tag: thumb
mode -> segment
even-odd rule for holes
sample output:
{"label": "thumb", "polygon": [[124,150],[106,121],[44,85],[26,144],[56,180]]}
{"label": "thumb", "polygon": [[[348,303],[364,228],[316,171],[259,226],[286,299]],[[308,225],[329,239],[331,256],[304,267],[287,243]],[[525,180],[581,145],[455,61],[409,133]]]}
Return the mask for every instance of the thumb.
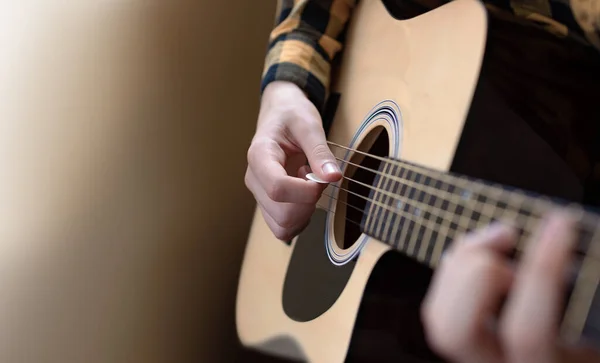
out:
{"label": "thumb", "polygon": [[324,131],[321,125],[311,122],[309,125],[305,124],[298,132],[296,139],[307,158],[312,172],[320,179],[327,182],[334,182],[340,180],[342,174],[337,162],[327,143]]}

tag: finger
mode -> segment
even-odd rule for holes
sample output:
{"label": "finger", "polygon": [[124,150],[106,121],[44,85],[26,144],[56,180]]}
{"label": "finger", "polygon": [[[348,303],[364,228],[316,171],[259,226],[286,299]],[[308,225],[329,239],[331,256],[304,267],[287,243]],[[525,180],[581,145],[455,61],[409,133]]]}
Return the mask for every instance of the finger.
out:
{"label": "finger", "polygon": [[498,222],[489,225],[486,227],[467,234],[453,243],[448,249],[444,256],[444,258],[457,251],[465,252],[472,251],[482,251],[482,250],[504,254],[508,253],[515,247],[517,240],[517,235],[515,230],[510,226]]}
{"label": "finger", "polygon": [[472,231],[461,238],[454,241],[445,253],[439,267],[438,272],[434,275],[433,284],[444,275],[447,263],[453,265],[459,264],[462,259],[468,258],[468,255],[472,253],[485,253],[493,255],[498,254],[502,255],[509,251],[516,245],[517,239],[514,230],[507,226],[499,223],[495,223],[484,228]]}
{"label": "finger", "polygon": [[302,166],[298,169],[297,175],[299,178],[306,179],[307,175],[312,172],[310,166],[306,165]]}
{"label": "finger", "polygon": [[538,237],[531,241],[525,252],[517,273],[514,289],[508,300],[502,325],[502,336],[511,362],[522,363],[550,362],[555,352],[555,346],[558,333],[559,314],[562,304],[562,298],[566,284],[565,275],[571,258],[570,253],[574,242],[573,223],[568,216],[561,214],[552,214],[539,232]]}
{"label": "finger", "polygon": [[285,164],[285,169],[289,176],[293,176],[300,177],[297,172],[301,167],[306,165],[307,161],[306,156],[302,153],[296,153],[291,155],[287,155],[287,158]]}
{"label": "finger", "polygon": [[290,126],[293,135],[306,156],[313,172],[323,181],[332,182],[338,181],[342,175],[336,159],[329,148],[322,125],[318,122],[312,121],[299,121]]}
{"label": "finger", "polygon": [[288,242],[301,233],[302,229],[303,231],[309,223],[311,219],[307,219],[304,223],[299,225],[292,228],[284,228],[279,225],[273,218],[264,208],[260,203],[259,204],[263,218],[276,238],[282,241]]}
{"label": "finger", "polygon": [[[307,175],[312,172],[312,171],[310,167],[311,166],[305,165],[298,169],[297,176],[300,178],[307,179]],[[320,189],[320,195],[322,195],[322,192],[330,185],[326,183],[316,183],[319,185]]]}
{"label": "finger", "polygon": [[[277,234],[282,235],[286,235],[296,230],[306,222],[314,212],[316,205],[303,204],[281,203],[275,202],[270,199],[262,188],[259,186],[251,188],[255,198],[263,210],[276,225]],[[257,185],[256,178],[251,169],[247,173],[248,183],[253,186]]]}
{"label": "finger", "polygon": [[427,296],[423,311],[427,330],[428,340],[436,351],[452,360],[468,363],[475,362],[501,362],[501,351],[499,343],[490,325],[494,320],[497,311],[512,282],[512,269],[498,247],[507,245],[506,238],[510,237],[506,230],[498,227],[479,232],[470,237],[468,243],[479,245],[477,250],[462,244],[440,265]]}
{"label": "finger", "polygon": [[322,191],[322,187],[317,183],[292,176],[289,176],[284,167],[286,159],[285,153],[274,140],[263,140],[254,142],[249,149],[248,154],[248,160],[249,166],[261,187],[265,191],[268,198],[276,202],[298,203],[315,204],[318,200]]}

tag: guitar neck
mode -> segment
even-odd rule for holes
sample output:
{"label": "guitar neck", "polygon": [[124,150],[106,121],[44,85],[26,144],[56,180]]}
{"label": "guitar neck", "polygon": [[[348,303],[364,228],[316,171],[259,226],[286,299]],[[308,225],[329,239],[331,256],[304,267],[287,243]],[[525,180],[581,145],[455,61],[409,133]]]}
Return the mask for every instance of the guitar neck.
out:
{"label": "guitar neck", "polygon": [[[515,251],[517,255],[523,251],[526,243],[546,213],[562,204],[546,197],[468,177],[435,171],[402,161],[390,159],[383,159],[377,172],[374,184],[370,193],[361,224],[362,229],[365,233],[434,268],[438,265],[442,254],[457,238],[466,233],[485,226],[495,221],[501,221],[512,224],[518,232],[520,237]],[[578,220],[580,239],[576,250],[586,255],[597,227],[598,217],[575,204],[561,206],[571,209]]]}
{"label": "guitar neck", "polygon": [[364,210],[361,227],[364,233],[433,268],[437,267],[444,251],[451,246],[452,242],[467,232],[483,227],[495,221],[510,223],[518,230],[520,237],[513,256],[518,259],[534,231],[546,213],[559,206],[571,209],[576,220],[578,235],[569,282],[563,325],[565,335],[577,340],[581,335],[600,335],[600,291],[597,287],[600,277],[600,246],[598,230],[598,216],[574,203],[568,204],[524,191],[463,176],[439,172],[397,160],[382,158]]}

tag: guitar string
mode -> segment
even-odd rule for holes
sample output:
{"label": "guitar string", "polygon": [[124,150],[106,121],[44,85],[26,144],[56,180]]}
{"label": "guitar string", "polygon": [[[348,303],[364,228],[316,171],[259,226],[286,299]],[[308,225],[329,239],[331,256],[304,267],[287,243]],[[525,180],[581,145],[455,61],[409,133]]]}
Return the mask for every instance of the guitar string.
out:
{"label": "guitar string", "polygon": [[[364,210],[338,199],[333,196],[323,192],[323,195],[328,197],[350,207],[362,213]],[[411,253],[405,250],[406,249],[399,248],[399,244],[393,243],[392,246],[398,250],[406,254],[411,257],[416,257]],[[318,202],[317,205],[318,207],[326,211],[334,216],[336,211],[332,210],[328,207],[321,205]],[[361,228],[363,227],[362,224],[355,221],[345,216],[343,219]],[[433,241],[434,245],[437,244],[437,240]],[[454,242],[455,238],[452,238],[452,242]],[[426,241],[427,245],[430,243]]]}
{"label": "guitar string", "polygon": [[[349,177],[343,176],[344,179],[356,183],[374,191],[378,191],[388,196],[390,201],[400,201],[407,207],[405,212],[410,212],[411,207],[418,214],[425,213],[429,213],[433,220],[424,217],[425,223],[410,219],[415,223],[427,228],[431,231],[438,232],[440,227],[443,228],[445,223],[450,237],[454,238],[475,228],[484,223],[489,223],[498,219],[505,219],[510,212],[502,209],[494,208],[492,213],[487,214],[482,208],[473,208],[463,207],[467,212],[471,212],[470,216],[462,214],[454,214],[450,211],[432,205],[422,202],[417,199],[412,199],[380,189],[353,179]],[[533,215],[528,217],[515,213],[512,219],[514,227],[518,228],[524,238],[520,238],[518,242],[519,247],[533,232],[533,227],[528,228],[532,223],[541,221],[541,217]],[[396,209],[390,209],[388,205],[379,202],[350,191],[331,183],[332,187],[340,188],[345,191],[358,196],[368,201],[393,214],[398,214]],[[384,222],[383,224],[374,226],[385,232],[390,231]],[[417,243],[418,239],[410,242],[412,247]],[[474,213],[479,213],[479,218],[473,218]],[[438,217],[442,222],[434,222]],[[576,252],[582,252],[578,247]],[[456,221],[454,216],[459,216]],[[353,164],[360,168],[359,164]],[[364,168],[368,170],[374,170],[365,167]],[[516,249],[521,252],[521,248]],[[433,223],[434,227],[429,226]],[[381,200],[388,202],[386,199]]]}
{"label": "guitar string", "polygon": [[[402,217],[415,223],[416,230],[420,226],[429,229],[430,231],[438,233],[438,237],[444,237],[440,232],[439,226],[443,226],[441,223],[433,221],[428,221],[433,223],[433,226],[424,224],[414,220],[411,215],[402,213],[395,213]],[[421,244],[421,249],[423,248],[427,249],[431,243],[432,247],[432,251],[441,243],[442,244],[441,249],[443,250],[447,247],[445,239],[439,240],[436,238],[428,241],[420,240],[422,244],[425,243],[425,247]],[[324,192],[323,195],[337,201],[358,211],[362,214],[365,210],[346,202]],[[448,236],[450,239],[449,245],[458,239],[462,235],[456,229],[448,228],[449,232],[457,232],[455,233],[449,233]],[[410,256],[416,257],[418,251],[413,255],[411,252],[404,248],[400,248],[400,240],[396,241],[392,241],[391,245],[395,248],[409,255]],[[525,251],[516,243],[514,250],[518,253],[522,253]],[[362,225],[344,216],[344,219],[353,223],[363,229]],[[330,210],[332,209],[321,207],[333,215],[335,215],[335,211]],[[343,190],[355,194],[360,197],[361,196],[348,190],[341,188]],[[432,252],[431,260],[434,261],[435,259]],[[385,221],[382,228],[386,225]],[[400,221],[395,224],[400,224]],[[403,227],[408,228],[408,225]],[[478,227],[472,229],[477,229]]]}
{"label": "guitar string", "polygon": [[[455,223],[451,220],[441,217],[437,213],[428,212],[435,217],[442,218],[444,223],[445,222],[449,223],[448,230],[452,233],[451,237],[456,237],[457,234],[464,232],[468,232],[471,226],[464,227],[460,230],[452,227],[452,224],[459,226],[460,224],[460,220],[464,220],[465,217],[462,217],[459,221],[459,223]],[[536,216],[529,216],[529,218],[516,213],[517,226],[522,230],[524,235],[532,233],[532,231],[530,231],[526,228],[531,222],[533,218],[537,221],[540,219]],[[344,178],[348,180],[362,185],[373,190],[379,191],[385,194],[390,195],[393,200],[403,199],[410,208],[410,202],[417,203],[423,205],[423,203],[416,200],[412,201],[408,199],[409,203],[405,201],[408,200],[402,197],[368,185],[360,182],[351,178],[344,176]],[[388,211],[394,214],[397,214],[405,217],[406,218],[410,216],[402,214],[395,210],[390,209],[386,206],[382,205],[378,202],[352,192],[346,189],[342,188],[341,189],[346,191],[357,195],[362,198],[375,204],[380,205],[383,209]],[[483,216],[490,220],[490,223],[493,220],[496,213],[492,213],[490,216],[483,212],[483,210],[477,211],[474,208],[473,211],[477,213],[481,216]],[[372,169],[356,164],[350,162],[342,159],[336,158],[340,161],[350,163],[360,168],[362,168],[374,173],[379,173],[380,175],[384,175]],[[425,209],[432,207],[448,214],[449,212],[439,208],[425,204]],[[412,181],[401,178],[394,178],[397,180],[408,182],[413,185],[416,185]],[[424,227],[428,227],[434,231],[439,232],[435,227],[440,227],[437,224],[434,228],[424,225]],[[498,217],[503,217],[506,211],[507,210],[502,210],[503,214]],[[577,251],[585,255],[588,254],[584,251]],[[411,218],[407,218],[416,223],[420,223]],[[330,184],[332,187],[338,187],[334,184]],[[431,225],[432,221],[426,221]],[[419,209],[413,206],[412,206],[414,209]],[[583,223],[582,226],[587,227]],[[578,242],[577,246],[581,245]],[[587,248],[589,251],[589,244]],[[580,218],[579,221],[583,222]],[[580,214],[581,217],[584,214]],[[495,207],[494,211],[497,210]],[[369,156],[371,154],[366,154]],[[473,218],[468,218],[471,220]],[[592,242],[587,242],[590,244]],[[349,148],[347,149],[354,150]]]}
{"label": "guitar string", "polygon": [[[421,174],[425,177],[443,179],[448,185],[455,186],[460,184],[466,188],[479,187],[479,189],[486,187],[492,189],[496,194],[501,195],[507,191],[498,184],[483,184],[477,183],[459,175],[451,176],[441,172],[432,171],[422,167],[392,159],[378,156],[359,150],[351,148],[330,141],[326,141],[332,146],[361,154],[368,157],[402,168]],[[540,208],[544,210],[552,209],[554,205],[546,196],[542,195],[538,198],[534,198],[519,193],[511,195]],[[578,216],[581,223],[587,222],[593,225],[591,232],[595,230],[597,222],[594,218],[584,213],[578,205],[572,203],[572,208],[576,210],[574,214]],[[352,164],[390,179],[415,185],[414,181],[400,177],[385,174],[357,164]],[[349,161],[336,157],[336,159],[346,163],[350,163]],[[484,195],[485,199],[491,199],[491,197]],[[443,191],[452,195],[454,194],[448,191]],[[436,188],[428,187],[430,189],[437,190]],[[484,205],[490,204],[483,201]],[[519,207],[513,207],[517,209],[522,209]],[[495,202],[500,202],[498,198]],[[541,211],[537,210],[538,214]],[[511,205],[507,203],[507,206]]]}
{"label": "guitar string", "polygon": [[[336,198],[333,196],[323,192],[323,195],[328,197],[339,202],[357,210],[361,213],[365,211],[358,207],[354,206]],[[406,254],[411,257],[416,257],[416,254],[414,255],[408,251],[402,248],[399,248],[400,244],[392,243],[392,246],[398,250]],[[334,216],[336,211],[330,209],[317,203],[317,206],[330,213]],[[360,228],[363,228],[362,224],[352,220],[347,217],[344,217],[345,220],[350,222],[356,225]],[[436,238],[433,242],[433,247],[439,243]],[[454,242],[457,238],[452,237],[450,243]],[[517,249],[519,248],[517,247],[514,248],[519,252],[523,252]],[[427,241],[427,247],[431,241]],[[432,230],[437,232],[435,229]],[[433,254],[431,258],[433,259]],[[433,260],[430,262],[434,262]]]}
{"label": "guitar string", "polygon": [[[434,221],[425,219],[427,224],[421,223],[422,227],[427,227],[431,231],[440,232],[437,228],[446,223],[447,225],[449,237],[454,238],[460,234],[475,228],[481,222],[492,222],[496,213],[490,213],[489,216],[483,208],[478,210],[471,205],[470,211],[468,202],[466,206],[455,203],[454,212],[458,211],[459,206],[468,212],[472,212],[470,216],[458,214],[458,221],[453,218],[457,215],[443,208],[436,207],[435,201],[432,205],[419,201],[419,198],[413,199],[407,198],[361,182],[346,176],[342,176],[347,180],[363,186],[371,190],[378,191],[391,198],[390,201],[401,201],[406,205],[409,213],[411,206],[417,215],[421,213],[421,211],[441,220],[436,226]],[[532,219],[522,221],[523,217],[517,213],[518,226],[523,232],[523,236],[530,233],[526,227],[530,223]],[[392,177],[387,180],[389,186],[389,180],[393,179],[400,182],[405,185],[409,185],[418,186],[424,194],[426,193],[420,185],[412,182],[411,180],[400,177]],[[337,157],[335,158],[342,162],[350,164],[368,171],[377,175],[386,175],[370,168],[365,167]],[[390,212],[397,215],[397,210],[391,210],[388,206],[359,195],[362,198],[382,207],[382,209]],[[432,193],[434,197],[444,202],[448,202],[448,208],[452,205],[448,200],[437,193]],[[383,225],[376,225],[375,228],[379,228],[386,234],[389,230],[389,226],[384,223]],[[410,239],[408,249],[412,250],[420,238]],[[504,217],[508,210],[500,210],[504,213],[500,217]],[[392,228],[393,233],[397,233],[398,229]],[[474,199],[475,205],[481,205]],[[385,197],[381,200],[388,202]],[[479,216],[474,218],[476,212]],[[521,244],[520,238],[517,244]],[[437,247],[436,252],[441,251]],[[411,220],[418,225],[417,221]],[[399,231],[402,235],[404,230]],[[491,211],[496,212],[496,208]],[[434,227],[429,226],[434,223]]]}
{"label": "guitar string", "polygon": [[[426,204],[390,193],[390,199],[395,200],[403,200],[404,205],[409,206],[408,210],[403,210],[392,209],[388,206],[380,202],[342,187],[334,184],[330,184],[331,187],[336,188],[356,196],[380,207],[381,209],[408,219],[417,224],[427,228],[432,231],[439,233],[439,228],[446,222],[450,238],[455,238],[462,233],[470,231],[470,226],[464,227],[450,219],[441,216],[434,211],[431,211]],[[532,221],[523,217],[517,216],[521,218],[515,219],[512,225],[523,231],[524,237],[529,237],[525,235],[534,233],[525,227]],[[421,211],[426,209],[433,219],[423,218],[417,220],[413,219],[414,213],[410,213],[410,208]],[[488,223],[493,220],[497,213],[493,213],[490,217],[481,212],[480,216],[485,216],[487,219],[475,221],[477,224],[484,223]],[[345,176],[343,176],[344,179],[375,190],[379,190],[366,184]],[[419,209],[410,203],[418,203],[427,207]],[[445,212],[445,214],[452,214],[448,211],[435,207],[437,211]],[[344,203],[360,211],[361,213],[365,213],[365,210],[361,210],[357,207]],[[541,218],[534,216],[528,218],[535,218],[538,222]],[[504,210],[503,213],[496,217],[500,218],[504,217]],[[585,253],[577,247],[578,252],[585,254]],[[443,222],[437,222],[438,217]],[[469,217],[461,216],[463,219]],[[383,230],[385,223],[382,227]],[[451,226],[454,224],[456,227]],[[340,200],[335,198],[332,199]],[[517,250],[522,251],[522,249]]]}
{"label": "guitar string", "polygon": [[[440,233],[438,229],[435,228],[442,224],[434,222],[435,226],[434,227],[428,226],[430,225],[425,225],[416,220],[412,219],[412,215],[403,213],[401,212],[391,212],[397,215],[406,219],[409,219],[416,224],[420,224],[424,227],[428,228],[432,231]],[[352,205],[344,201],[334,197],[334,196],[323,193],[326,196],[341,203],[351,207],[361,213],[365,213],[365,210],[358,207]],[[362,198],[366,198],[345,188],[338,187],[339,189],[355,195]],[[452,238],[456,237],[454,235]]]}
{"label": "guitar string", "polygon": [[[392,177],[388,176],[387,185],[389,185],[389,180],[395,180],[400,182],[404,186],[410,186],[421,191],[422,201],[417,198],[404,198],[401,193],[394,193],[356,180],[343,175],[343,178],[390,197],[392,202],[399,201],[413,208],[418,214],[422,210],[429,213],[434,217],[440,218],[447,224],[454,235],[470,230],[473,223],[478,224],[481,222],[492,222],[496,217],[505,218],[508,214],[512,214],[512,218],[519,229],[523,231],[523,236],[533,233],[527,227],[534,222],[539,222],[539,217],[535,215],[525,216],[516,208],[498,208],[492,204],[483,202],[479,202],[477,198],[470,198],[465,201],[465,198],[459,198],[464,202],[461,204],[453,201],[454,197],[449,199],[437,193],[432,193],[428,194],[421,185],[406,178],[400,177]],[[337,160],[357,167],[377,175],[387,176],[385,174],[370,168],[336,157]],[[450,192],[442,191],[447,194],[456,197],[456,194]],[[441,207],[446,201],[447,203],[446,209]],[[440,206],[436,206],[438,199],[441,203]],[[409,203],[413,203],[420,206],[419,208]],[[485,206],[494,206],[486,210]],[[416,240],[413,244],[411,239],[411,245],[416,244]],[[499,210],[502,214],[497,216]],[[424,203],[426,199],[430,203]],[[452,228],[453,224],[458,227]],[[447,209],[454,206],[454,209]],[[459,208],[463,210],[458,212]],[[430,187],[430,189],[438,190]],[[458,217],[456,221],[454,217]],[[491,209],[490,213],[487,212]]]}
{"label": "guitar string", "polygon": [[[493,218],[495,213],[488,215],[481,207],[479,211],[474,207],[477,206],[495,205],[487,202],[481,202],[476,198],[470,198],[466,199],[451,192],[447,191],[439,190],[435,188],[417,183],[409,179],[385,174],[370,168],[336,157],[339,161],[368,171],[377,175],[380,175],[392,180],[400,182],[404,185],[410,186],[426,194],[429,189],[430,195],[443,201],[444,202],[448,202],[448,206],[454,205],[455,207],[461,207],[465,209],[470,209],[474,212],[479,213],[487,218]],[[344,178],[354,181],[370,189],[392,197],[393,198],[398,199],[397,195],[385,190],[365,184],[344,176]],[[526,218],[526,216],[519,214],[520,208],[512,206],[512,209],[517,212],[517,218]],[[437,207],[425,204],[427,208],[432,207],[448,214],[453,214],[449,212]],[[444,197],[440,192],[447,194],[451,196],[451,198]],[[464,201],[463,205],[456,201]],[[424,204],[420,201],[416,200],[417,203]],[[506,204],[507,207],[512,205]],[[434,189],[434,193],[430,191]]]}
{"label": "guitar string", "polygon": [[[440,190],[434,187],[422,184],[400,176],[389,175],[365,166],[357,164],[347,160],[345,160],[336,156],[335,158],[341,162],[345,163],[370,172],[376,175],[382,176],[390,180],[400,182],[404,185],[410,186],[413,188],[418,189],[425,194],[429,190],[429,195],[438,198],[448,203],[450,207],[452,203],[456,207],[469,208],[469,206],[464,206],[470,202],[470,210],[476,211],[472,204],[479,206],[489,204],[485,202],[480,202],[475,198],[468,198],[457,195],[449,191]],[[371,186],[363,184],[374,191],[388,193],[387,191]],[[443,197],[442,193],[450,195],[451,198]],[[513,209],[517,211],[520,208],[514,207]],[[462,204],[456,201],[461,201],[464,203]]]}
{"label": "guitar string", "polygon": [[[318,202],[316,206],[324,210],[332,215],[335,215],[335,211],[334,211],[329,208],[325,206],[320,205]],[[360,223],[353,220],[347,217],[344,217],[345,220],[352,223],[360,228],[362,228],[362,226]],[[336,199],[331,196],[330,196],[325,193],[322,194],[333,199]],[[354,207],[350,205],[348,205],[348,206],[358,209],[357,207]],[[343,201],[339,201],[341,202],[345,204]]]}
{"label": "guitar string", "polygon": [[[436,178],[440,180],[443,179],[448,185],[455,186],[454,182],[459,181],[468,187],[476,186],[478,184],[463,177],[459,176],[452,177],[440,172],[431,171],[425,168],[396,160],[382,157],[334,143],[327,141],[333,146],[361,154],[374,159],[382,161],[391,165],[409,170],[421,174],[425,177]],[[415,185],[422,190],[426,187],[434,196],[440,196],[436,193],[442,190],[416,183],[409,179],[392,175],[388,175],[379,171],[359,165],[343,159],[336,157],[338,160],[358,167],[393,180],[403,182],[415,186]],[[488,187],[497,188],[500,193],[506,192],[500,186],[486,185]],[[451,195],[455,194],[448,191],[442,191]],[[545,202],[546,202],[545,198],[540,198]],[[484,197],[489,199],[488,195]],[[486,204],[490,203],[482,202]]]}
{"label": "guitar string", "polygon": [[[433,232],[440,233],[440,227],[443,227],[444,222],[448,222],[448,228],[450,237],[454,238],[461,233],[468,231],[466,230],[462,231],[451,226],[453,222],[438,216],[434,213],[430,213],[433,219],[422,218],[421,220],[415,219],[414,220],[413,215],[410,211],[400,210],[400,211],[391,209],[369,198],[342,187],[331,184],[331,186],[338,189],[354,195],[371,203],[381,206],[380,208],[394,214],[409,220],[417,225],[420,225],[428,229]],[[346,204],[338,199],[331,196],[328,197]],[[435,217],[442,218],[442,222],[438,222]],[[364,214],[366,210],[359,210]],[[384,223],[381,227],[385,227],[385,220]],[[411,206],[407,201],[406,205]],[[361,208],[355,207],[356,210]],[[423,223],[427,221],[427,224]],[[436,239],[435,243],[437,243]]]}
{"label": "guitar string", "polygon": [[[445,221],[450,225],[454,224],[461,227],[463,232],[469,230],[474,221],[478,222],[486,220],[489,222],[493,221],[499,210],[503,213],[498,218],[512,217],[513,220],[517,220],[519,228],[523,230],[523,235],[533,233],[527,228],[534,222],[538,222],[540,217],[531,212],[529,216],[524,215],[525,212],[509,203],[502,202],[507,207],[499,208],[501,202],[499,198],[493,203],[488,202],[493,198],[487,198],[482,202],[475,196],[473,192],[484,188],[473,182],[462,191],[466,193],[459,196],[449,189],[443,190],[419,184],[417,181],[421,175],[426,181],[427,178],[435,180],[435,177],[428,176],[424,174],[418,175],[414,182],[408,178],[387,175],[376,170],[336,157],[337,160],[357,167],[361,169],[366,170],[374,174],[383,176],[388,186],[391,180],[397,181],[403,184],[402,189],[410,186],[414,189],[419,189],[424,199],[433,199],[433,205],[421,202],[417,197],[414,202],[420,205],[422,209],[427,210],[431,208],[437,209],[450,219],[444,217]],[[395,200],[403,198],[384,190],[359,182],[355,180],[355,182],[375,191],[379,191],[383,194],[390,196]],[[460,207],[464,211],[471,212],[469,217],[461,212],[455,224],[453,221],[455,216]],[[436,206],[436,199],[441,201],[441,205],[447,204],[446,208],[440,208]],[[400,167],[402,173],[409,168],[404,167]],[[411,240],[409,245],[414,246],[416,241]],[[441,218],[439,214],[429,212],[435,216]],[[395,165],[392,163],[385,163],[389,170],[389,165]],[[454,206],[453,212],[447,209]],[[518,243],[521,244],[523,240],[519,239]],[[444,196],[444,194],[450,196],[450,198]],[[477,213],[478,217],[473,218]],[[453,184],[447,184],[454,187]],[[396,167],[392,170],[396,171]]]}
{"label": "guitar string", "polygon": [[[447,184],[451,185],[455,182],[459,181],[467,183],[473,183],[461,175],[451,176],[441,172],[434,171],[429,169],[405,162],[372,154],[356,149],[348,147],[330,141],[326,141],[332,146],[363,155],[380,161],[416,172],[434,178],[444,179]],[[504,191],[500,186],[494,186],[502,191]],[[490,187],[494,187],[493,185],[489,185]],[[385,176],[385,174],[380,174]]]}
{"label": "guitar string", "polygon": [[[445,182],[450,185],[458,181],[471,184],[472,182],[463,176],[457,175],[452,176],[445,173],[432,170],[413,164],[372,154],[356,149],[345,146],[329,141],[326,142],[332,146],[363,155],[380,161],[416,172],[434,178],[444,179]],[[500,186],[491,184],[486,186],[499,189],[500,192],[504,192],[504,189]]]}
{"label": "guitar string", "polygon": [[[438,237],[443,237],[440,227],[444,227],[443,223],[438,222],[435,217],[433,220],[428,219],[420,220],[415,220],[412,213],[406,213],[409,211],[398,211],[388,210],[392,213],[400,217],[415,223],[415,228],[422,227],[430,230],[430,231],[438,233]],[[477,225],[473,228],[465,230],[459,230],[449,225],[445,227],[448,229],[448,237],[453,241],[465,233],[469,233],[478,228],[482,227],[482,225]],[[327,193],[323,193],[323,195],[341,203],[354,209],[361,213],[365,213],[366,210],[339,199]],[[357,193],[342,187],[331,185],[333,187],[351,194],[355,195],[360,198],[370,201],[371,200]],[[600,260],[600,256],[591,255],[587,254],[585,250],[579,249],[576,245],[575,252]],[[520,253],[524,252],[524,247],[517,243],[515,250]],[[438,240],[437,238],[433,240],[434,245],[440,243],[444,243],[444,240]],[[385,222],[380,226],[382,230],[386,225],[390,226],[389,222]],[[511,224],[512,227],[520,227],[517,225]],[[523,234],[524,240],[528,237]],[[393,241],[399,243],[402,241]],[[361,229],[364,226],[360,225]],[[409,228],[406,225],[405,228]]]}
{"label": "guitar string", "polygon": [[[377,188],[349,177],[343,176],[344,179],[362,186],[369,189],[383,194],[389,197],[388,201],[393,201],[395,205],[397,200],[399,201],[416,211],[416,213],[427,212],[434,217],[440,218],[449,225],[455,224],[459,227],[462,227],[462,231],[468,230],[469,226],[464,226],[461,221],[473,221],[473,213],[479,213],[481,217],[490,221],[494,219],[496,213],[487,214],[482,210],[478,211],[474,208],[469,209],[463,206],[464,209],[472,212],[470,218],[462,214],[454,214],[450,211],[422,202],[417,199],[412,199]],[[387,205],[367,197],[361,196],[360,197],[370,202],[379,206],[383,209],[393,214],[396,214],[396,209],[392,209]],[[526,217],[518,214],[518,227],[523,229],[528,222],[527,220],[523,221]],[[340,188],[345,191],[349,192],[349,191],[334,184],[330,184],[334,187]],[[459,221],[454,222],[453,216],[458,216]],[[419,205],[421,207],[416,207],[415,205]],[[529,218],[538,218],[533,216]],[[449,214],[450,218],[446,218]],[[480,222],[479,218],[476,222]]]}
{"label": "guitar string", "polygon": [[[408,211],[399,211],[388,208],[376,201],[364,196],[350,190],[334,184],[328,184],[330,186],[354,195],[367,201],[381,206],[381,208],[406,219],[409,219],[416,224],[420,224],[424,227],[428,228],[432,231],[439,232],[437,228],[444,223],[441,223],[426,219],[426,221],[434,224],[434,228],[416,220],[412,219],[413,214]],[[324,196],[337,201],[356,210],[361,213],[365,213],[365,209],[361,209],[361,208],[344,201],[326,193],[323,193]],[[443,221],[450,223],[449,228],[449,232],[460,232],[460,231],[451,227],[452,221],[438,216],[434,213],[430,213],[430,216],[442,218]],[[344,178],[350,180],[348,181],[359,183],[368,187],[368,185],[359,182],[353,179],[344,176]],[[411,199],[405,204],[410,206]],[[352,221],[345,217],[345,219],[356,224],[356,222]],[[450,237],[455,238],[457,233],[456,233]],[[330,212],[332,211],[327,208],[323,208]]]}
{"label": "guitar string", "polygon": [[[398,212],[399,216],[412,221],[417,225],[427,228],[435,232],[439,232],[439,229],[440,223],[433,222],[434,226],[433,227],[425,225],[416,221],[411,218],[413,216]],[[361,213],[365,213],[365,210],[342,200],[330,194],[324,192],[322,195],[345,205]],[[584,251],[579,250],[575,251],[582,254],[587,258],[589,258],[596,263],[600,262],[600,257],[593,254],[588,254]],[[361,228],[364,228],[362,224],[345,216],[343,219]],[[337,209],[333,210],[325,206],[321,206],[318,202],[316,205],[335,216]],[[440,243],[445,245],[441,248],[446,248],[444,240],[439,241],[437,238],[432,241],[424,241],[428,244],[433,243],[434,246]],[[461,236],[460,233],[455,233],[450,236],[450,244],[456,241]],[[514,250],[519,253],[525,252],[523,247],[516,243]],[[399,241],[395,241],[391,243],[397,249],[406,253],[405,249],[401,248],[397,248],[400,246]],[[483,226],[479,226],[467,232],[471,232]],[[451,230],[449,231],[456,232],[456,230]],[[342,189],[343,190],[349,192],[348,190]]]}
{"label": "guitar string", "polygon": [[[507,213],[512,214],[513,218],[519,221],[519,226],[525,231],[531,232],[527,227],[530,223],[537,222],[544,211],[537,211],[538,216],[531,212],[529,216],[523,215],[520,208],[515,207],[511,211],[507,208],[501,208],[503,213],[502,217]],[[579,224],[580,229],[591,234],[593,232],[597,230],[598,226],[595,220],[591,216],[586,214],[579,206],[575,205],[575,208],[571,208],[573,211],[572,215]],[[480,202],[476,197],[472,199],[478,205],[483,207],[478,210],[475,208],[471,207],[472,211],[475,212],[488,219],[493,220],[496,213],[497,207],[499,200],[494,204],[484,202]],[[380,175],[387,176],[373,169],[359,165],[343,159],[336,157],[341,162],[350,164],[355,166]],[[389,176],[388,178],[407,184],[414,185],[420,185],[408,179],[400,177]],[[380,189],[361,183],[371,189],[390,195],[390,193]],[[536,203],[549,203],[543,195]],[[383,158],[363,152],[365,155],[384,160],[388,160]],[[486,214],[483,208],[492,209],[491,215]],[[447,199],[434,194],[434,196],[450,203]],[[591,241],[582,241],[587,244],[587,250],[591,245]],[[391,194],[393,198],[399,199],[398,195]],[[459,219],[459,223],[464,222],[465,217]],[[511,204],[502,202],[508,207]],[[355,149],[339,146],[351,150]],[[446,211],[445,214],[453,214]],[[453,195],[453,193],[447,192],[448,194]],[[455,203],[456,207],[461,206]],[[467,218],[467,224],[469,219],[473,218]],[[348,180],[349,178],[344,176]],[[470,184],[476,184],[472,182]],[[418,201],[416,203],[422,203]],[[502,189],[497,189],[503,191]]]}

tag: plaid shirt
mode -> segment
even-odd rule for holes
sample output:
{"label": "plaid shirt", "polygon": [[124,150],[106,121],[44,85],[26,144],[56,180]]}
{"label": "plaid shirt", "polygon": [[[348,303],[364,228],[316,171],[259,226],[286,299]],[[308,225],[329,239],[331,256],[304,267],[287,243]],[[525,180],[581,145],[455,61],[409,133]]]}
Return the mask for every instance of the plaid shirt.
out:
{"label": "plaid shirt", "polygon": [[[347,23],[358,0],[278,0],[276,24],[270,35],[269,44],[261,85],[261,93],[268,84],[277,80],[283,80],[293,82],[306,92],[309,98],[319,110],[323,109],[329,86],[332,59],[341,49],[343,45],[342,37]],[[580,34],[600,50],[600,6],[596,6],[600,0],[570,0],[571,7],[567,7],[569,2],[557,0],[503,0],[507,5],[505,9],[543,25],[550,31],[564,36],[569,30]],[[501,0],[489,0],[489,3],[496,4]],[[440,5],[446,0],[433,0]]]}

